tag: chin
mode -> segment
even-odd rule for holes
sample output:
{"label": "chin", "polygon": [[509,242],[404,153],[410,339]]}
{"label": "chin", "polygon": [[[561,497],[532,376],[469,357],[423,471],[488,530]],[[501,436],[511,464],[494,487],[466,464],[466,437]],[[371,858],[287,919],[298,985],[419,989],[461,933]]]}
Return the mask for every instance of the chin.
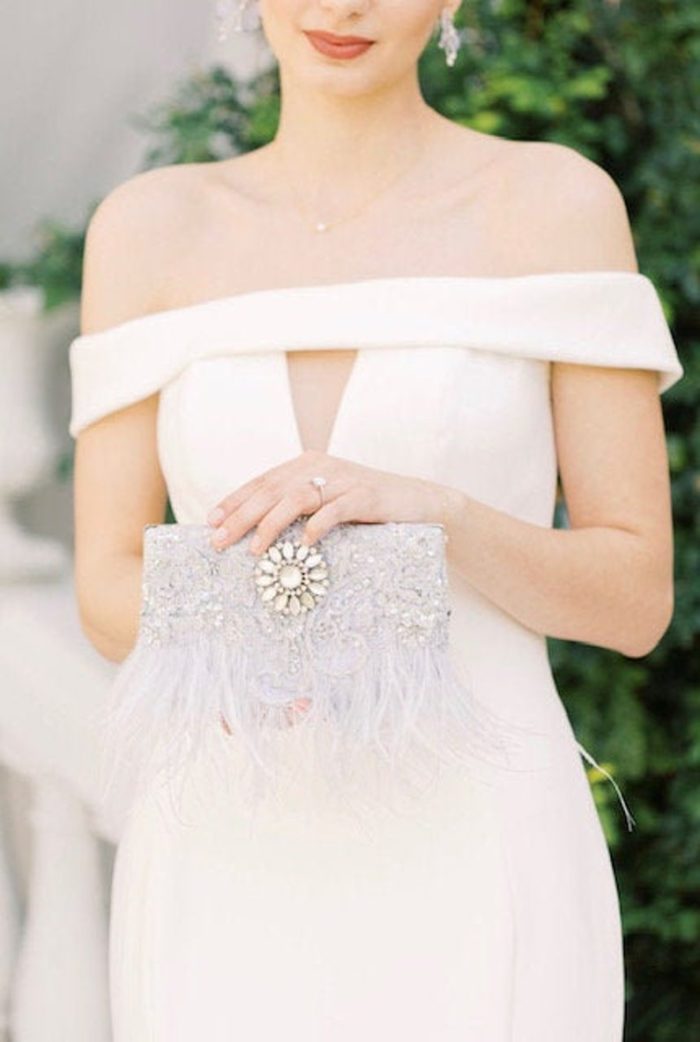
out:
{"label": "chin", "polygon": [[350,74],[346,71],[329,70],[322,74],[318,74],[318,70],[310,70],[306,69],[302,77],[303,83],[307,86],[330,96],[347,97],[358,97],[375,93],[383,84],[375,77],[371,77],[365,74]]}
{"label": "chin", "polygon": [[332,95],[349,97],[376,93],[386,88],[402,76],[404,69],[390,68],[375,59],[372,63],[370,56],[366,54],[367,61],[354,63],[328,60],[324,61],[322,57],[317,61],[305,58],[303,62],[296,65],[295,73],[298,80],[308,86]]}

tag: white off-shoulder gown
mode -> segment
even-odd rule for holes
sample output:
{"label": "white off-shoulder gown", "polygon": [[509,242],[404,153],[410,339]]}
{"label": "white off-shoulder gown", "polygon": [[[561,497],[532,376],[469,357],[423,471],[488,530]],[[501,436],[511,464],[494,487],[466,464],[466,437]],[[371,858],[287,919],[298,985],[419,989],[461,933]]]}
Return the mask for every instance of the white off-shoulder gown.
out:
{"label": "white off-shoulder gown", "polygon": [[[131,805],[119,846],[113,880],[110,957],[114,1042],[622,1042],[624,995],[622,932],[615,879],[578,744],[552,678],[545,637],[506,613],[450,568],[452,653],[468,672],[477,696],[507,720],[534,730],[518,770],[447,776],[421,810],[400,817],[377,811],[376,827],[364,832],[325,807],[312,775],[282,801],[281,810],[251,833],[235,800],[201,765],[196,782],[207,797],[184,824],[154,790],[141,792]],[[553,524],[557,466],[550,397],[550,362],[656,370],[661,394],[684,374],[655,287],[639,272],[601,271],[500,277],[400,276],[252,291],[141,317],[71,342],[72,435],[106,414],[159,391],[158,454],[177,521],[203,524],[211,505],[244,482],[302,451],[284,351],[311,349],[358,349],[330,438],[329,453],[379,469],[443,483],[533,525]],[[286,754],[301,756],[291,727]]]}

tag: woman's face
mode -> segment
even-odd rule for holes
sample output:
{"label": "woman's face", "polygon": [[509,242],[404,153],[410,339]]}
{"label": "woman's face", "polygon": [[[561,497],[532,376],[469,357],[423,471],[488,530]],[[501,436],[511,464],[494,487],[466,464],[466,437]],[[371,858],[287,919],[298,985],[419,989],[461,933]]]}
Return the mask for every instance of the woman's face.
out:
{"label": "woman's face", "polygon": [[[411,72],[435,29],[446,0],[259,0],[259,10],[266,39],[277,59],[282,74],[306,85],[339,94],[359,94],[384,86]],[[372,41],[365,49],[360,46],[335,49],[313,39],[313,32],[335,36],[361,37]],[[450,4],[453,14],[460,3]]]}

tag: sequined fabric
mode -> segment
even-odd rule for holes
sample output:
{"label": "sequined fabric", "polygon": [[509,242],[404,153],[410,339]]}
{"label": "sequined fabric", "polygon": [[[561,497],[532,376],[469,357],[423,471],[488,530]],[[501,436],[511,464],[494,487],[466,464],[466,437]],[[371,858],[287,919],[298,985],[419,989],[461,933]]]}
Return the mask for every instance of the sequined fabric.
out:
{"label": "sequined fabric", "polygon": [[[201,633],[216,634],[228,645],[264,650],[264,668],[260,675],[261,698],[277,703],[310,693],[317,675],[324,674],[329,684],[352,678],[379,649],[389,650],[393,644],[447,646],[450,608],[443,546],[444,530],[440,524],[393,522],[378,524],[346,523],[335,526],[323,539],[322,554],[328,570],[328,591],[307,611],[297,615],[283,614],[263,601],[257,581],[261,564],[248,550],[252,529],[238,542],[221,551],[211,547],[209,526],[190,524],[150,525],[145,527],[140,640],[161,646],[192,641]],[[295,549],[304,523],[298,518],[276,540],[282,555]],[[316,546],[309,549],[310,557],[321,556]]]}

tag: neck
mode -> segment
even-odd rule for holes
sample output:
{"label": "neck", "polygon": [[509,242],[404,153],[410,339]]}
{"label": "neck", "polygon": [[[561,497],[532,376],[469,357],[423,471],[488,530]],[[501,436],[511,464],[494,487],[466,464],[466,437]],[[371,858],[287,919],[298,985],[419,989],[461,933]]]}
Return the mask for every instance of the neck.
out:
{"label": "neck", "polygon": [[417,163],[429,140],[444,120],[422,99],[418,82],[394,84],[378,93],[353,97],[323,94],[299,84],[282,84],[282,108],[277,132],[269,147],[270,157],[281,156],[285,170],[308,198],[330,206],[340,206],[361,198],[394,174],[410,170]]}

